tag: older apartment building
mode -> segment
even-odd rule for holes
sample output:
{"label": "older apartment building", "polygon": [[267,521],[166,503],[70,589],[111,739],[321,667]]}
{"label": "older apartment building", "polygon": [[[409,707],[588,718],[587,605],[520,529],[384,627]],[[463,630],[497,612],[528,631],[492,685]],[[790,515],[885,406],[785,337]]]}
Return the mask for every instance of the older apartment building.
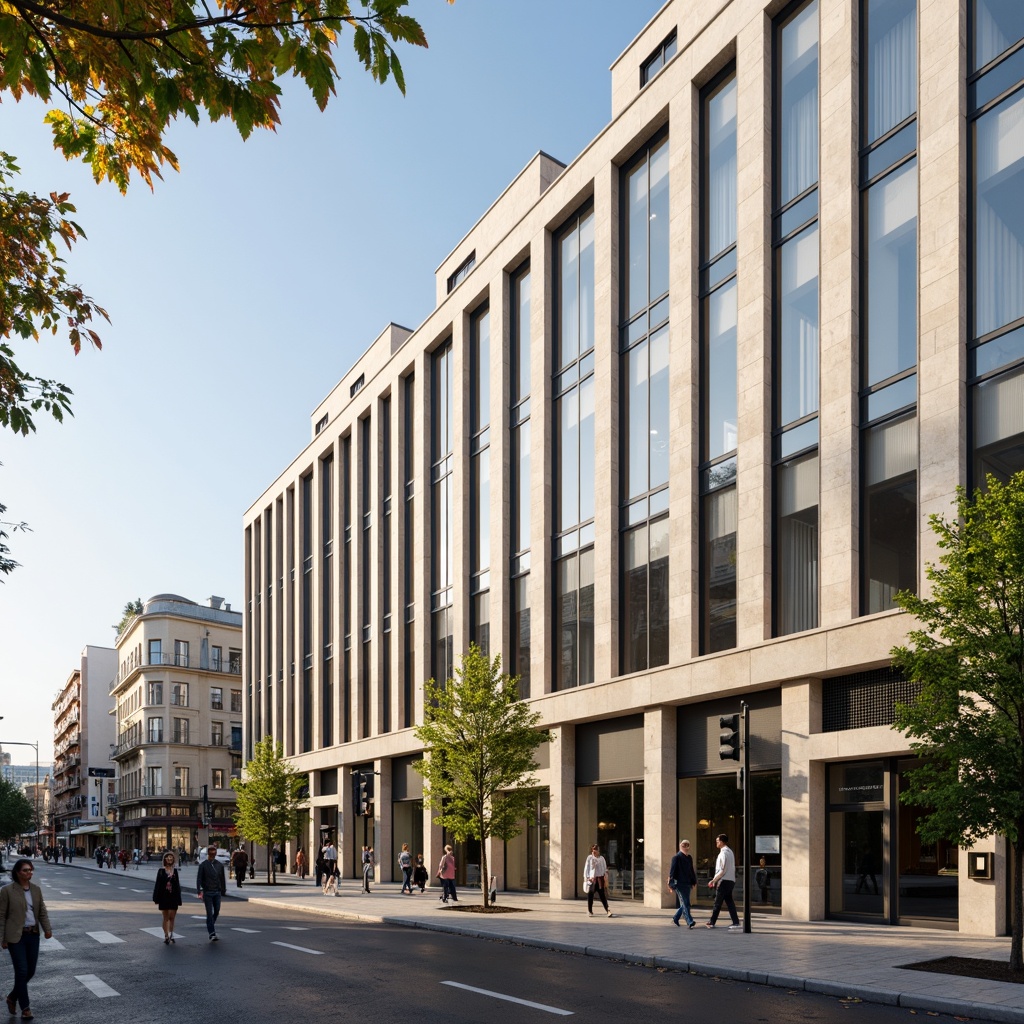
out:
{"label": "older apartment building", "polygon": [[145,602],[142,613],[131,620],[117,638],[117,666],[108,683],[116,720],[117,740],[113,758],[117,765],[117,798],[120,846],[158,852],[171,848],[190,852],[210,838],[223,840],[234,833],[233,813],[236,806],[230,779],[241,775],[242,735],[241,635],[242,617],[219,597],[211,597],[205,607],[175,594],[159,594]]}
{"label": "older apartment building", "polygon": [[114,764],[111,757],[114,740],[114,724],[110,715],[109,684],[116,672],[117,654],[112,648],[87,645],[82,651],[78,664],[58,692],[51,706],[54,725],[54,760],[52,782],[53,840],[86,851],[94,849],[97,841],[112,842],[114,833],[110,820],[114,797]]}
{"label": "older apartment building", "polygon": [[[681,836],[693,840],[700,879],[712,869],[716,833],[733,836],[741,890],[762,855],[772,875],[765,909],[795,919],[841,918],[1002,934],[1007,926],[1006,845],[994,838],[969,852],[919,838],[916,809],[898,802],[911,751],[892,725],[894,701],[914,696],[888,659],[909,628],[893,594],[923,585],[925,563],[937,557],[927,515],[949,510],[956,486],[1024,469],[1024,6],[1012,0],[736,0],[712,6],[669,0],[611,67],[612,121],[569,166],[538,153],[436,271],[437,306],[415,331],[390,325],[311,415],[312,440],[246,512],[244,677],[247,742],[271,734],[310,781],[310,820],[301,844],[336,830],[346,872],[356,874],[358,847],[371,840],[386,874],[403,841],[434,859],[445,837],[422,808],[412,727],[423,718],[423,679],[446,677],[471,640],[501,657],[554,736],[543,748],[535,820],[518,839],[491,850],[501,887],[578,897],[584,853],[599,841],[611,865],[613,896],[662,906],[667,862]],[[719,718],[744,702],[750,707],[754,848],[743,849],[735,764],[719,758]],[[352,771],[376,773],[371,817],[354,814]],[[458,850],[463,881],[473,881],[478,849]]]}

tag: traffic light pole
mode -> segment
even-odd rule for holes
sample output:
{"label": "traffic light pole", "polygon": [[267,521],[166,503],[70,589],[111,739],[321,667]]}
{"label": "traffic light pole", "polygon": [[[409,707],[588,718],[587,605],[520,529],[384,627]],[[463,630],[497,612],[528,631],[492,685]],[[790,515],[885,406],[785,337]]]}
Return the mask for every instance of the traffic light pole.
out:
{"label": "traffic light pole", "polygon": [[745,702],[741,702],[742,731],[743,813],[744,887],[743,932],[750,934],[751,928],[750,891],[753,837],[751,804],[749,705]]}

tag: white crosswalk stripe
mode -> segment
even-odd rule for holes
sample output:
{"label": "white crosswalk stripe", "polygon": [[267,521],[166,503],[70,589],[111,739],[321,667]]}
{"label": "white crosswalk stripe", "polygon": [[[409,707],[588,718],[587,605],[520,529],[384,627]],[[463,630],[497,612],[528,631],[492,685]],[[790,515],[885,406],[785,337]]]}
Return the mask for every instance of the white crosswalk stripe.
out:
{"label": "white crosswalk stripe", "polygon": [[303,947],[280,941],[274,941],[272,944],[291,949],[307,953],[311,955],[324,955],[324,952]]}
{"label": "white crosswalk stripe", "polygon": [[98,931],[96,932],[87,932],[86,934],[98,942],[104,944],[110,944],[123,943],[125,940],[107,931]]}
{"label": "white crosswalk stripe", "polygon": [[86,988],[99,998],[106,998],[120,995],[121,994],[101,980],[98,976],[90,974],[90,975],[75,976],[78,981]]}

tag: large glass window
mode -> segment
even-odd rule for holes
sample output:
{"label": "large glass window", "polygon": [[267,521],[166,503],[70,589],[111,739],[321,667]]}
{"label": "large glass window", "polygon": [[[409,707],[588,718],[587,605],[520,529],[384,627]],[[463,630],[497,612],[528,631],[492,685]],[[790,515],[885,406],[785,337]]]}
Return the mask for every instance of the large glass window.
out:
{"label": "large glass window", "polygon": [[403,380],[403,397],[404,401],[402,471],[404,496],[403,511],[403,550],[402,589],[404,606],[403,629],[404,644],[403,657],[403,707],[402,724],[406,729],[412,726],[414,704],[415,652],[415,601],[414,578],[415,528],[415,440],[417,435],[414,414],[415,409],[414,376],[410,374]]}
{"label": "large glass window", "polygon": [[700,276],[702,335],[701,362],[702,380],[701,485],[701,653],[708,653],[736,646],[736,495],[735,484],[738,417],[737,382],[736,194],[737,156],[737,89],[734,71],[711,84],[702,97],[701,266]]}
{"label": "large glass window", "polygon": [[669,373],[668,274],[669,260],[668,139],[662,135],[646,146],[623,170],[623,234],[625,238],[622,324],[620,329],[623,437],[620,553],[622,624],[620,636],[620,667],[625,674],[668,662],[669,456]]}
{"label": "large glass window", "polygon": [[775,528],[773,551],[773,630],[778,636],[818,626],[818,530],[819,288],[818,172],[818,1],[813,0],[784,17],[776,29],[777,78],[776,87],[776,190],[773,226],[775,287],[777,298],[774,309],[775,352],[773,437]]}
{"label": "large glass window", "polygon": [[897,589],[916,589],[916,557],[917,457],[916,430],[918,303],[917,228],[918,191],[917,164],[917,0],[862,0],[863,36],[861,187],[862,191],[861,434],[861,611],[866,614],[894,607]]}
{"label": "large glass window", "polygon": [[864,591],[863,600],[865,614],[895,607],[895,595],[899,590],[916,590],[917,497],[916,486],[917,452],[917,421],[911,416],[870,428],[862,433],[863,455],[863,488],[862,511]]}
{"label": "large glass window", "polygon": [[530,455],[531,433],[530,406],[531,285],[530,268],[527,264],[513,273],[511,281],[511,320],[510,431],[511,548],[510,571],[511,609],[510,674],[519,677],[519,690],[522,697],[530,697],[531,620],[530,616],[529,587],[531,516],[531,468]]}
{"label": "large glass window", "polygon": [[490,345],[489,310],[484,307],[475,312],[470,319],[470,358],[471,380],[470,409],[470,564],[471,622],[470,639],[478,645],[485,655],[490,651],[489,582],[490,548]]}
{"label": "large glass window", "polygon": [[392,729],[391,648],[392,620],[392,586],[391,581],[392,559],[392,406],[390,394],[381,400],[380,407],[381,441],[381,560],[382,570],[380,583],[382,631],[381,666],[381,682],[380,686],[382,730],[386,732]]}
{"label": "large glass window", "polygon": [[334,508],[333,487],[334,458],[331,454],[321,460],[320,486],[321,580],[321,624],[322,644],[321,667],[321,699],[322,745],[327,746],[333,745],[334,701],[333,660],[333,520]]}
{"label": "large glass window", "polygon": [[432,458],[431,484],[432,494],[432,674],[437,684],[443,686],[453,672],[453,548],[454,508],[453,485],[453,388],[454,376],[452,347],[450,341],[440,347],[434,355],[432,366],[433,375]]}
{"label": "large glass window", "polygon": [[595,443],[594,434],[594,211],[589,207],[571,219],[556,237],[557,268],[556,273],[557,335],[555,347],[554,414],[556,425],[554,469],[555,473],[555,631],[560,649],[554,667],[554,689],[559,689],[593,682],[593,572]]}
{"label": "large glass window", "polygon": [[351,741],[352,705],[351,656],[352,640],[352,588],[355,575],[353,571],[354,549],[352,537],[352,438],[350,433],[342,440],[341,477],[341,514],[344,544],[344,558],[340,599],[343,635],[341,711],[341,731],[344,743]]}
{"label": "large glass window", "polygon": [[1024,192],[1024,5],[1000,0],[973,0],[971,11],[971,74],[968,87],[972,173],[971,302],[969,364],[972,429],[972,474],[974,487],[983,487],[988,473],[1004,481],[1024,467],[1024,227],[1024,209],[1019,198]]}
{"label": "large glass window", "polygon": [[862,9],[865,74],[863,84],[865,99],[863,122],[865,144],[873,143],[914,114],[917,108],[917,0],[866,0]]}

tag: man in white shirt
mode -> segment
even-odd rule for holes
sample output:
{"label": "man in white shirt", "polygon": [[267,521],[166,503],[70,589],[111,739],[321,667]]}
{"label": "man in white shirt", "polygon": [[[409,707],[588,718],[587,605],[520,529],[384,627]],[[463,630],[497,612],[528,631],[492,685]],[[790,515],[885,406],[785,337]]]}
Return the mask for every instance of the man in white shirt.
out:
{"label": "man in white shirt", "polygon": [[711,917],[704,927],[714,928],[723,904],[728,908],[732,922],[728,930],[742,930],[733,896],[736,874],[735,856],[728,844],[727,834],[719,834],[715,841],[719,851],[716,863],[716,873],[709,882],[709,888],[716,889],[715,901]]}

